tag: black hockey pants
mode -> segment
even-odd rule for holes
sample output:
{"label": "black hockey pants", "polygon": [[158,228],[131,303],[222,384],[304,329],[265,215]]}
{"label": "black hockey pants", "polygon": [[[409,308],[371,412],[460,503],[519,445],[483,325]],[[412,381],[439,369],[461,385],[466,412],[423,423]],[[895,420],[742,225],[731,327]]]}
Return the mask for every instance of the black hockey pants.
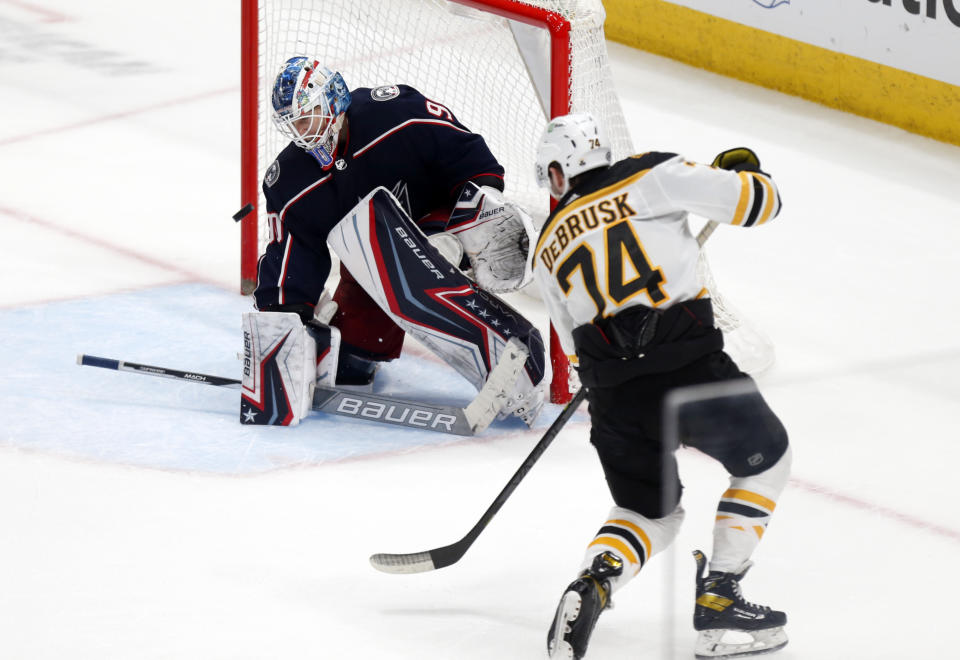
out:
{"label": "black hockey pants", "polygon": [[[681,443],[699,450],[720,462],[731,476],[743,477],[761,473],[779,460],[789,446],[786,430],[760,394],[752,378],[740,371],[731,358],[720,349],[708,352],[690,351],[677,368],[634,376],[626,381],[607,383],[593,379],[588,388],[589,411],[591,418],[591,442],[597,450],[610,491],[616,504],[650,518],[659,518],[671,513],[679,502],[682,490],[674,452],[663,444],[664,400],[670,391],[690,386],[726,382],[734,383],[733,395],[685,404],[680,409],[678,429]],[[695,324],[676,338],[694,345],[710,347],[712,315],[703,313],[705,305],[693,305],[690,309],[671,313],[679,319],[699,314],[704,324]],[[642,372],[647,370],[631,364],[635,358],[621,357],[622,372]],[[639,349],[653,355],[657,351],[658,342],[654,340]],[[591,351],[590,342],[578,342],[578,353],[583,363],[584,351]],[[609,327],[603,334],[608,338],[614,334]],[[665,320],[675,329],[675,324],[668,315]],[[672,337],[665,344],[673,344]]]}

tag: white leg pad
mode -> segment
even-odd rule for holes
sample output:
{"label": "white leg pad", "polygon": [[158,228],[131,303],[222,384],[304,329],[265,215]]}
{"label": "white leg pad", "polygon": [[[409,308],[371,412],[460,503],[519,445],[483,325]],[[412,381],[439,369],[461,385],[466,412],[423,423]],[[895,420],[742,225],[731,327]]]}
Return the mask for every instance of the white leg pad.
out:
{"label": "white leg pad", "polygon": [[274,312],[248,312],[243,314],[244,356],[241,403],[241,423],[247,424],[288,426],[297,424],[311,409],[314,384],[317,373],[316,343],[309,335],[298,314]]}
{"label": "white leg pad", "polygon": [[316,349],[316,384],[326,387],[335,387],[340,347],[340,332],[338,328],[319,324],[312,324],[308,328],[308,332],[315,343]]}

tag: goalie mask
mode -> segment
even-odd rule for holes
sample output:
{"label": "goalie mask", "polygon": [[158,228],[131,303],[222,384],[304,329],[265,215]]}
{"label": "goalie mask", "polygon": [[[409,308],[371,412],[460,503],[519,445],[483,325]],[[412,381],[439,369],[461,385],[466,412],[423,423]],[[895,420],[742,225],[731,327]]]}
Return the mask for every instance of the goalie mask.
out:
{"label": "goalie mask", "polygon": [[339,133],[352,98],[340,73],[322,67],[317,60],[298,55],[286,61],[276,79],[272,94],[273,121],[283,135],[314,156],[325,170],[332,166]]}
{"label": "goalie mask", "polygon": [[[556,199],[562,198],[570,189],[570,179],[582,173],[597,168],[612,165],[612,151],[600,126],[593,116],[587,112],[556,117],[548,123],[539,143],[536,157],[535,174],[539,186],[550,188],[551,195]],[[557,189],[550,184],[549,165],[558,164],[564,175],[563,187],[557,195]]]}

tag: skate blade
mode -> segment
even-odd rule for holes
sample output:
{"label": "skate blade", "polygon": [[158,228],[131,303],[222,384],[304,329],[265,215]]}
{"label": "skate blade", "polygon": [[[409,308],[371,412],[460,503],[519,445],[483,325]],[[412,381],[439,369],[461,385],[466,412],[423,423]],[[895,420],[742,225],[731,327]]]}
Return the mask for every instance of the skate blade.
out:
{"label": "skate blade", "polygon": [[[699,633],[695,648],[695,657],[699,660],[708,660],[714,658],[737,658],[763,654],[773,652],[782,648],[787,644],[788,640],[782,626],[763,630],[749,631],[738,631],[721,629],[705,630]],[[735,635],[746,641],[725,639],[723,637]]]}
{"label": "skate blade", "polygon": [[573,646],[564,638],[571,630],[570,623],[576,620],[581,609],[582,601],[580,594],[574,591],[565,593],[558,608],[552,629],[554,633],[548,644],[548,657],[552,659],[569,660],[574,658]]}

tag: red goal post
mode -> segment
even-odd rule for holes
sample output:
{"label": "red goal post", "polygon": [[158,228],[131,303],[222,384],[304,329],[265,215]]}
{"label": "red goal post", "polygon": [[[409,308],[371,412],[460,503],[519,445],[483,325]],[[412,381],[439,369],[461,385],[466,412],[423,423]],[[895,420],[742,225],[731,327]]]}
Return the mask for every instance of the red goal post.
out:
{"label": "red goal post", "polygon": [[[255,210],[242,222],[241,290],[249,294],[255,286],[257,261],[265,242],[264,214],[260,185],[264,171],[284,144],[269,122],[269,92],[274,77],[284,59],[297,54],[312,55],[343,74],[350,88],[406,82],[451,108],[463,123],[483,136],[507,171],[505,195],[530,210],[536,221],[543,222],[549,210],[549,195],[536,187],[533,170],[536,143],[547,118],[575,111],[592,111],[605,125],[617,159],[632,154],[632,145],[611,79],[603,30],[605,15],[601,0],[242,0],[242,105],[241,206],[252,204]],[[570,400],[569,365],[551,328],[550,350],[553,373],[551,400],[558,403]]]}

